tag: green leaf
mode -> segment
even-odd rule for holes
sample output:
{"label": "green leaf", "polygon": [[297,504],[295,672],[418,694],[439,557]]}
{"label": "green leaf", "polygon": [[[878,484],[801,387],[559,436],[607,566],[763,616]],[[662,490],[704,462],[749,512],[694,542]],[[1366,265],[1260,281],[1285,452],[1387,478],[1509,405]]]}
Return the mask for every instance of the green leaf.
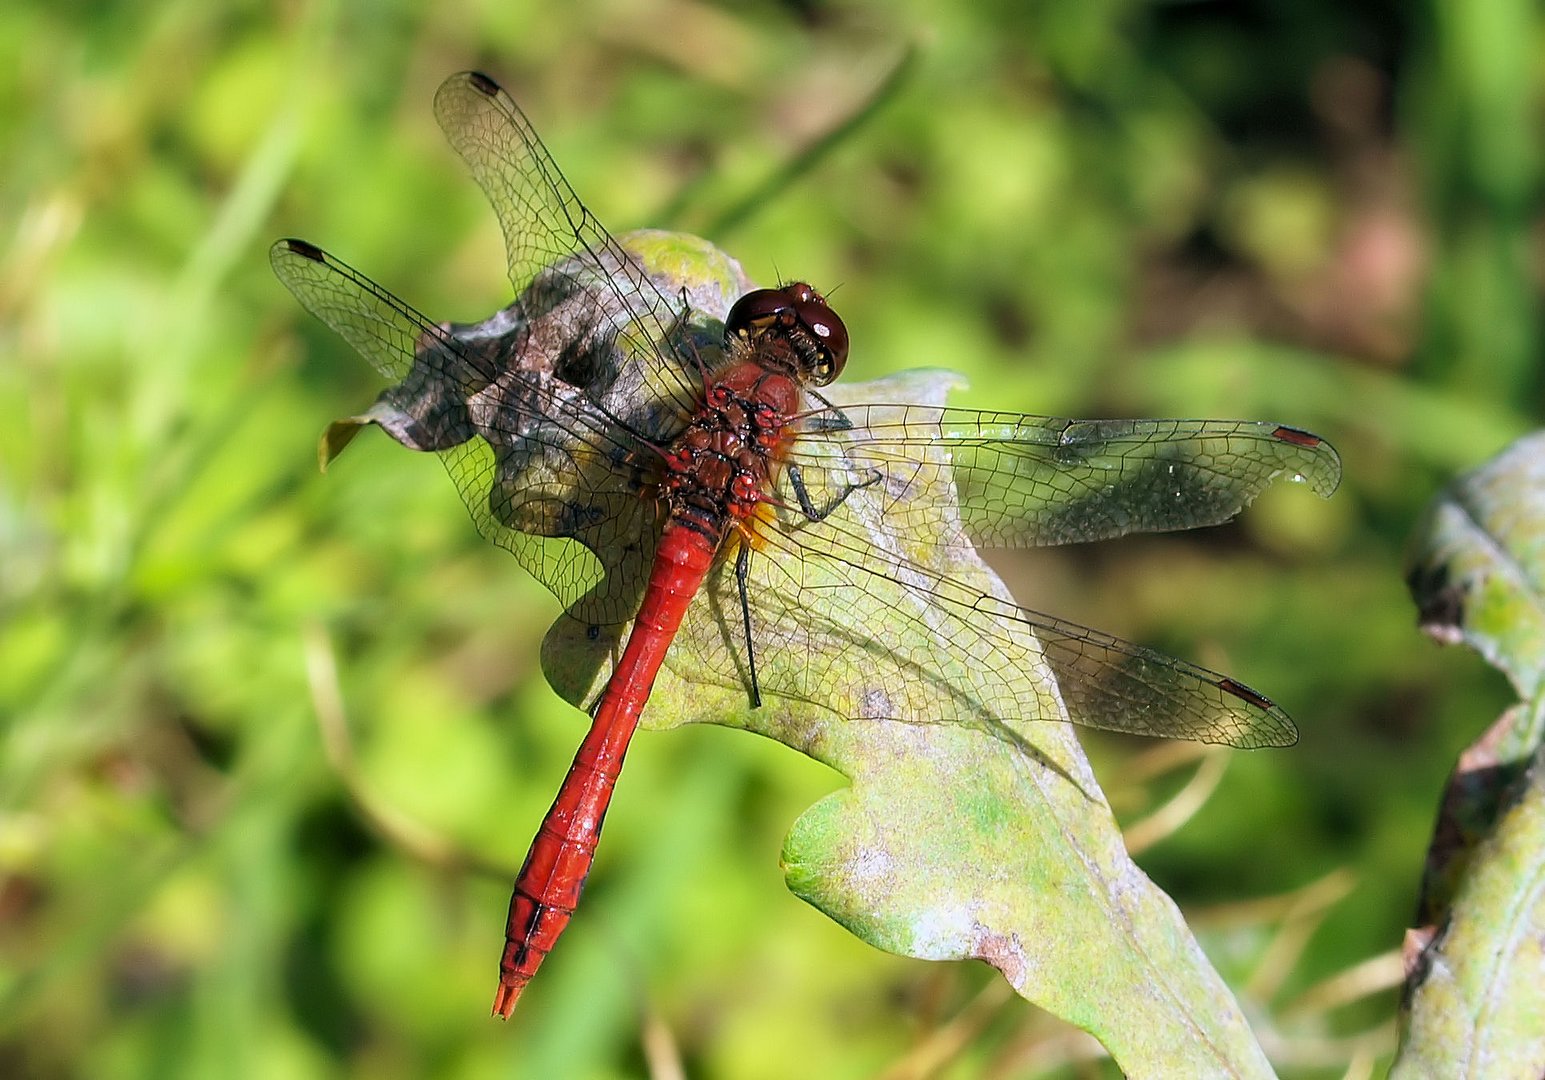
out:
{"label": "green leaf", "polygon": [[1505,673],[1525,701],[1538,696],[1545,683],[1545,432],[1523,437],[1483,467],[1463,476],[1436,500],[1418,529],[1408,580],[1421,613],[1423,628],[1445,641],[1464,641]]}
{"label": "green leaf", "polygon": [[1417,957],[1401,1047],[1391,1077],[1538,1077],[1545,1072],[1545,900],[1545,752],[1537,753],[1521,784],[1514,786],[1492,833],[1479,845],[1455,894],[1451,912],[1433,942]]}
{"label": "green leaf", "polygon": [[1437,499],[1418,531],[1409,580],[1425,629],[1444,642],[1469,644],[1508,675],[1524,700],[1506,713],[1463,754],[1447,788],[1423,883],[1421,949],[1410,957],[1404,1037],[1392,1076],[1539,1076],[1545,1068],[1545,888],[1545,685],[1545,432],[1523,438],[1486,465],[1462,477]]}

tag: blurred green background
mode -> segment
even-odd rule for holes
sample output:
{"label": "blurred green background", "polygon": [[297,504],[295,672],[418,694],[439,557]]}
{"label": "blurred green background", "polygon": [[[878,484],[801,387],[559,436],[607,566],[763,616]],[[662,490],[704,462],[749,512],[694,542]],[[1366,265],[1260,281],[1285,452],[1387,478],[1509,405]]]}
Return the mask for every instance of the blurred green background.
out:
{"label": "blurred green background", "polygon": [[[301,310],[268,271],[266,246],[282,234],[320,242],[435,318],[478,319],[509,299],[496,223],[432,121],[432,90],[450,71],[480,66],[511,88],[590,207],[616,231],[644,224],[704,231],[763,281],[798,275],[835,294],[854,341],[850,379],[936,364],[970,377],[958,403],[1045,413],[1273,418],[1318,431],[1341,448],[1348,478],[1333,502],[1282,489],[1224,528],[997,560],[1026,603],[1209,663],[1283,702],[1304,731],[1295,749],[1234,756],[1211,799],[1140,861],[1183,905],[1286,1076],[1360,1075],[1393,1046],[1395,948],[1411,915],[1438,792],[1454,756],[1510,699],[1504,681],[1472,655],[1422,640],[1402,584],[1401,548],[1420,510],[1443,482],[1541,422],[1542,122],[1545,15],[1527,0],[1410,3],[757,3],[183,3],[8,3],[0,13],[0,855],[0,1074],[7,1076],[862,1077],[1104,1075],[1086,1040],[1006,993],[987,967],[899,960],[864,946],[785,892],[776,859],[789,822],[841,779],[778,745],[716,728],[643,735],[634,748],[581,914],[508,1025],[488,1020],[508,884],[584,726],[540,679],[537,645],[557,605],[502,552],[480,541],[439,464],[368,435],[323,479],[314,444],[326,422],[366,406],[380,386],[367,365]],[[1191,768],[1145,746],[1086,738],[1122,817],[1134,821],[1182,786]]]}

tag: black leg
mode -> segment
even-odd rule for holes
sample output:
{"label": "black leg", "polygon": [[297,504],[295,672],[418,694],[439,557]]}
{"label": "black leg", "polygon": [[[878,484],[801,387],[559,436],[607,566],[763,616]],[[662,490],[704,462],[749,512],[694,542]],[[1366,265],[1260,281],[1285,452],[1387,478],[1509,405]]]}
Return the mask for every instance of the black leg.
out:
{"label": "black leg", "polygon": [[747,648],[747,655],[751,689],[751,702],[753,708],[761,708],[761,702],[755,657],[755,645],[753,640],[748,588],[750,544],[742,539],[736,561],[736,576]]}
{"label": "black leg", "polygon": [[862,483],[848,486],[838,494],[824,507],[816,507],[804,482],[800,466],[791,464],[787,468],[789,479],[801,509],[808,520],[813,523],[822,521],[838,508],[854,492],[874,485],[882,479],[882,474],[876,469],[870,470],[871,476]]}
{"label": "black leg", "polygon": [[807,420],[813,430],[825,432],[846,431],[853,431],[853,424],[843,411],[823,395],[812,389],[807,389],[807,394],[820,402],[825,408],[810,415]]}

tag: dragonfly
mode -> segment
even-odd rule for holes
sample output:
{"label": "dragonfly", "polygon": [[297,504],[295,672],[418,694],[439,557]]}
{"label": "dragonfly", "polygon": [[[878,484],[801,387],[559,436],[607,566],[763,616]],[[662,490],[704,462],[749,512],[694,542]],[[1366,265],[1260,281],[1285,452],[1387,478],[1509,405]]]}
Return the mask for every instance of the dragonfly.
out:
{"label": "dragonfly", "polygon": [[[1276,479],[1303,482],[1325,497],[1339,484],[1340,460],[1329,442],[1295,426],[1247,420],[1076,420],[904,402],[836,405],[824,391],[843,371],[850,349],[847,328],[820,291],[802,281],[742,290],[743,275],[702,288],[672,279],[657,232],[613,238],[581,202],[515,102],[489,76],[468,71],[447,79],[434,97],[437,121],[497,211],[516,300],[481,324],[435,322],[309,241],[284,238],[270,249],[273,269],[298,300],[394,381],[366,414],[332,425],[322,443],[326,460],[369,422],[408,446],[440,455],[478,528],[552,591],[593,640],[604,632],[626,640],[590,710],[591,725],[514,881],[493,1012],[507,1018],[575,911],[630,742],[667,656],[690,681],[743,693],[751,708],[781,700],[812,704],[844,720],[963,724],[991,729],[1005,719],[1072,721],[1092,728],[1253,748],[1294,744],[1295,725],[1270,699],[1235,679],[985,592],[916,552],[1051,545],[1215,524],[1231,518]],[[1057,681],[1054,694],[1006,657],[1029,635]],[[838,674],[856,663],[877,674],[863,690]]]}

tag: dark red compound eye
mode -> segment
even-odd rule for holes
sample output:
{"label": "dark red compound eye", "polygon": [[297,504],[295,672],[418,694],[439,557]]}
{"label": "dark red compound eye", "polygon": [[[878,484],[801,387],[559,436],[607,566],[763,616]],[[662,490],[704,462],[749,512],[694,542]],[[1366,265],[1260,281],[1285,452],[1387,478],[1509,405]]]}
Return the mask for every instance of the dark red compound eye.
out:
{"label": "dark red compound eye", "polygon": [[815,373],[817,381],[823,385],[832,381],[839,376],[846,362],[849,349],[849,340],[845,325],[818,294],[813,294],[813,299],[800,303],[797,307],[799,321],[812,336],[824,353],[825,368]]}
{"label": "dark red compound eye", "polygon": [[791,333],[795,327],[803,331],[803,336],[814,349],[814,358],[804,375],[818,385],[826,385],[839,375],[847,359],[849,340],[844,324],[815,289],[806,283],[794,282],[780,288],[754,290],[737,299],[725,320],[725,338],[747,337],[776,325],[784,328],[782,332]]}
{"label": "dark red compound eye", "polygon": [[758,289],[745,294],[735,302],[725,320],[725,338],[745,335],[756,325],[776,319],[780,313],[790,307],[790,299],[782,289]]}

